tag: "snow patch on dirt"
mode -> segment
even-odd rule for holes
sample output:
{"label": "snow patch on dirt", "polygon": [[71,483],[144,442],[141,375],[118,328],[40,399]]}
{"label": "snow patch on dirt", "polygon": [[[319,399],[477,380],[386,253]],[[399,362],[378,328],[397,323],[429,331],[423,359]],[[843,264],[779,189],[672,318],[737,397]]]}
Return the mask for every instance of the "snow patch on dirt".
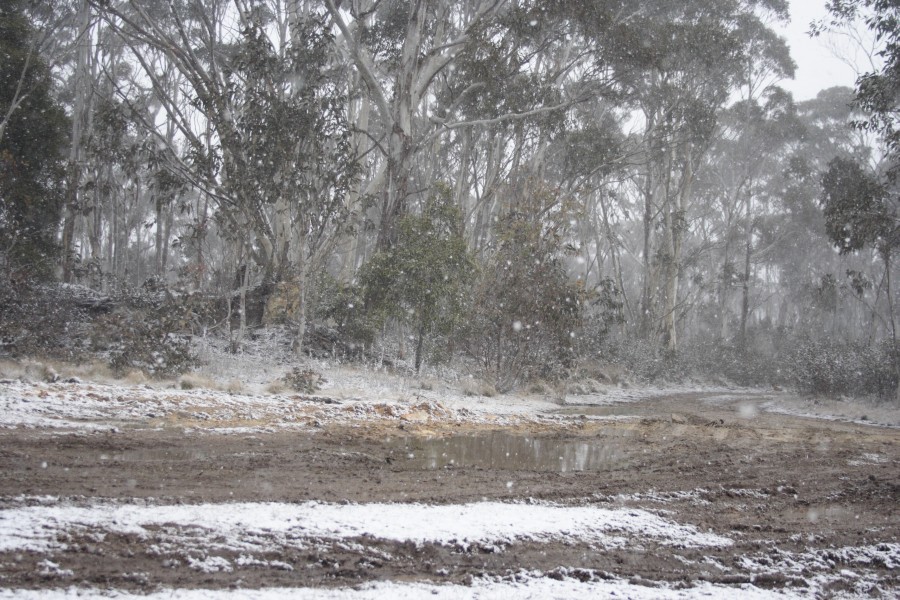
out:
{"label": "snow patch on dirt", "polygon": [[527,600],[542,600],[547,598],[580,600],[584,598],[628,598],[634,600],[686,600],[729,597],[737,600],[796,599],[809,597],[807,593],[781,592],[757,588],[751,585],[733,586],[700,583],[693,587],[676,589],[652,582],[633,583],[620,579],[584,582],[574,578],[523,577],[513,581],[475,580],[471,586],[383,582],[363,584],[355,588],[321,589],[305,588],[242,589],[238,590],[167,589],[148,594],[134,594],[123,592],[78,588],[51,590],[0,590],[0,598],[17,598],[23,600],[61,600],[76,597],[115,598],[119,600],[217,600],[221,599],[272,600],[287,598],[302,600],[381,600],[385,598],[404,600],[431,598],[438,600],[505,600],[512,598]]}
{"label": "snow patch on dirt", "polygon": [[[296,546],[312,538],[339,540],[366,536],[399,542],[428,543],[468,547],[474,544],[507,544],[517,540],[548,541],[563,539],[617,547],[626,542],[623,536],[648,538],[664,545],[680,547],[726,547],[732,545],[731,539],[683,525],[639,509],[606,509],[588,506],[568,507],[543,504],[514,504],[487,502],[459,505],[383,504],[338,505],[309,502],[301,504],[255,503],[188,505],[122,505],[99,502],[88,507],[63,505],[16,508],[0,511],[0,551],[31,551],[44,552],[66,548],[65,537],[99,531],[134,535],[147,540],[164,540],[153,545],[162,553],[177,545],[195,546],[201,537],[205,546],[238,551],[264,551],[274,542],[276,546]],[[226,565],[204,563],[193,566],[202,570],[222,570]]]}
{"label": "snow patch on dirt", "polygon": [[788,394],[784,394],[767,400],[761,404],[760,408],[768,412],[780,414],[833,421],[839,421],[864,425],[896,428],[900,428],[900,406],[890,403],[859,399],[850,400],[813,397],[801,397]]}
{"label": "snow patch on dirt", "polygon": [[651,385],[643,385],[639,387],[609,387],[600,394],[581,395],[568,397],[567,404],[582,406],[609,406],[617,404],[632,403],[659,397],[665,397],[690,394],[706,394],[715,395],[713,399],[723,400],[745,398],[747,394],[754,395],[764,393],[763,390],[752,388],[738,388],[696,384],[689,385],[677,384],[670,384],[665,386]]}
{"label": "snow patch on dirt", "polygon": [[[165,427],[171,425],[207,431],[242,433],[290,428],[314,428],[326,423],[350,423],[383,419],[418,422],[437,420],[444,422],[489,422],[474,411],[466,408],[455,410],[438,402],[421,399],[382,401],[357,399],[343,400],[328,396],[295,394],[261,395],[234,394],[212,390],[183,390],[98,384],[30,383],[14,381],[0,384],[0,427],[58,428],[62,429],[109,430],[121,426]],[[502,424],[502,420],[490,419],[492,423]]]}
{"label": "snow patch on dirt", "polygon": [[[276,380],[285,367],[269,366],[263,375],[246,373],[247,365],[230,372],[230,376],[240,382],[241,392],[228,392],[217,389],[178,389],[177,382],[131,385],[121,382],[42,383],[7,380],[0,384],[0,427],[56,428],[101,431],[124,427],[154,427],[177,426],[205,431],[240,433],[297,428],[316,428],[328,423],[356,423],[379,420],[462,422],[500,426],[515,425],[526,421],[561,422],[575,418],[575,414],[550,414],[564,406],[570,409],[615,407],[680,395],[698,395],[698,401],[712,406],[734,404],[739,415],[750,420],[761,411],[900,428],[900,407],[884,404],[806,398],[758,389],[742,389],[701,385],[676,385],[633,387],[607,387],[603,393],[567,397],[561,401],[542,394],[466,395],[460,382],[402,376],[378,370],[322,363],[315,368],[323,373],[328,383],[315,395],[292,393],[264,393],[261,379]],[[628,419],[628,415],[590,416],[585,419]]]}
{"label": "snow patch on dirt", "polygon": [[887,464],[890,460],[883,455],[875,453],[863,453],[859,459],[849,460],[847,465],[854,466],[859,466],[881,464]]}

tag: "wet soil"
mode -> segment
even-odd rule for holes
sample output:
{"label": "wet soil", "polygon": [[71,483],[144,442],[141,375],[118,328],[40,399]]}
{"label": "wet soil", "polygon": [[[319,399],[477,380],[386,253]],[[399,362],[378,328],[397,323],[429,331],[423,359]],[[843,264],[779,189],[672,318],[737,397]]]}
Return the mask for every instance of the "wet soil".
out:
{"label": "wet soil", "polygon": [[[202,574],[176,558],[147,552],[147,540],[119,533],[68,540],[67,549],[53,556],[55,565],[78,575],[62,581],[42,565],[47,556],[29,552],[0,552],[0,587],[33,588],[79,585],[140,590],[173,587],[351,586],[372,580],[467,582],[482,575],[509,576],[523,569],[584,578],[619,577],[648,582],[688,583],[700,580],[778,588],[807,585],[818,572],[785,568],[791,556],[814,553],[833,575],[833,590],[855,586],[855,592],[889,595],[900,588],[900,571],[895,563],[870,561],[868,583],[840,579],[841,569],[858,567],[834,549],[898,543],[900,532],[900,430],[771,414],[754,410],[754,398],[709,402],[695,394],[633,402],[614,419],[586,418],[576,406],[540,421],[498,428],[481,423],[405,422],[386,419],[351,425],[334,423],[308,430],[224,434],[172,426],[155,429],[135,427],[104,433],[34,429],[0,429],[0,508],[26,505],[47,494],[77,502],[152,500],[161,503],[276,501],[464,503],[482,501],[549,501],[566,505],[627,506],[662,512],[666,518],[732,538],[735,546],[717,549],[660,547],[652,541],[604,550],[578,543],[522,542],[505,548],[404,544],[366,538],[340,542],[323,540],[302,548],[274,548],[270,555],[254,556],[260,567]],[[222,556],[232,562],[240,557],[228,550]],[[742,558],[751,557],[756,567],[751,569]]]}

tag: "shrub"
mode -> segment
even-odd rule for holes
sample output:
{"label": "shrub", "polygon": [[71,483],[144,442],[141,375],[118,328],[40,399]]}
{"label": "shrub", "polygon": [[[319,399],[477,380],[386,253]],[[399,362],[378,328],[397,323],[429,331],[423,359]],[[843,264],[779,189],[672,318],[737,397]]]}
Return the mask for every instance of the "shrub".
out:
{"label": "shrub", "polygon": [[397,241],[391,246],[376,253],[360,271],[360,279],[364,287],[367,310],[381,320],[394,319],[409,326],[416,336],[415,369],[418,373],[422,364],[424,345],[427,336],[452,332],[462,318],[467,292],[475,267],[460,230],[462,219],[459,208],[452,204],[449,186],[438,185],[436,193],[424,206],[421,214],[404,216],[397,225]]}
{"label": "shrub", "polygon": [[379,326],[377,318],[365,310],[364,291],[360,286],[349,284],[342,284],[326,274],[319,278],[314,299],[311,303],[313,320],[322,323],[332,324],[346,346],[358,346],[363,348],[373,343]]}
{"label": "shrub", "polygon": [[196,358],[191,352],[189,339],[185,336],[173,333],[169,319],[158,314],[145,318],[132,314],[115,314],[101,320],[97,325],[94,334],[95,349],[106,352],[109,357],[109,364],[115,373],[122,374],[134,369],[139,369],[151,375],[160,376],[169,376],[184,373],[197,364]]}
{"label": "shrub", "polygon": [[19,282],[15,285],[3,278],[0,283],[0,352],[14,356],[31,356],[38,355],[70,360],[79,358],[87,351],[81,344],[90,321],[89,309],[80,307],[78,301],[80,292],[88,290],[74,286],[65,286],[53,284],[39,285],[29,281]]}
{"label": "shrub", "polygon": [[530,380],[541,379],[550,381],[562,378],[575,357],[575,345],[581,333],[585,292],[581,286],[570,282],[561,260],[566,250],[563,245],[569,220],[555,192],[539,189],[519,199],[518,206],[497,223],[497,241],[492,255],[482,270],[482,276],[476,287],[474,309],[461,338],[470,353],[480,362],[485,377],[494,381],[501,392]]}
{"label": "shrub", "polygon": [[300,393],[311,394],[318,392],[326,381],[322,375],[311,369],[297,366],[285,375],[282,379],[287,386]]}
{"label": "shrub", "polygon": [[873,345],[841,341],[788,336],[777,341],[773,348],[751,346],[745,349],[734,343],[718,340],[701,341],[685,347],[676,355],[669,355],[650,342],[638,340],[624,340],[606,345],[603,351],[605,359],[624,365],[637,378],[646,381],[678,381],[689,377],[720,378],[739,385],[785,385],[808,394],[861,396],[872,395],[889,398],[895,394],[898,382],[896,366],[898,354],[889,341]]}
{"label": "shrub", "polygon": [[860,395],[876,395],[887,398],[893,396],[898,384],[896,367],[897,352],[889,341],[876,345],[805,339],[798,340],[787,349],[783,363],[789,380],[804,392],[815,394],[862,396]]}
{"label": "shrub", "polygon": [[128,306],[97,320],[92,332],[92,342],[94,350],[108,354],[110,367],[117,373],[124,373],[136,368],[155,376],[170,376],[182,374],[198,364],[198,358],[190,351],[190,332],[200,319],[197,311],[204,308],[189,296],[177,297],[149,298],[145,295],[121,299],[120,304]]}

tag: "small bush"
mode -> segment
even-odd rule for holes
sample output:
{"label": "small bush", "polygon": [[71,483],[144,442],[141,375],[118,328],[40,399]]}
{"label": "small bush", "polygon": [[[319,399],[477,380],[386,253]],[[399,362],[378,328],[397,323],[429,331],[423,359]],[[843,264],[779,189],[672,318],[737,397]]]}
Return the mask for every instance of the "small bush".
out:
{"label": "small bush", "polygon": [[108,354],[110,367],[119,375],[134,369],[139,369],[153,376],[173,376],[182,374],[198,364],[198,359],[191,351],[188,329],[194,318],[191,304],[174,299],[137,307],[105,316],[97,320],[92,331],[92,343],[94,350]]}
{"label": "small bush", "polygon": [[290,388],[300,393],[311,394],[319,391],[326,380],[320,373],[308,368],[295,367],[283,377],[284,383]]}
{"label": "small bush", "polygon": [[464,395],[468,397],[480,396],[492,398],[498,395],[497,389],[490,383],[480,380],[472,380],[463,384],[462,389]]}
{"label": "small bush", "polygon": [[[569,280],[563,260],[569,250],[565,243],[570,221],[555,192],[535,183],[536,190],[517,198],[516,209],[499,220],[495,226],[497,237],[492,254],[483,266],[476,286],[472,311],[460,331],[460,342],[472,357],[480,363],[482,375],[493,382],[501,392],[537,379],[555,381],[564,376],[576,357],[576,344],[582,332],[584,307],[587,295],[582,286]],[[554,215],[552,222],[542,218],[546,214]]]}
{"label": "small bush", "polygon": [[604,362],[619,365],[625,368],[632,377],[639,381],[658,381],[677,380],[685,376],[683,367],[676,358],[670,355],[653,342],[634,338],[615,339],[607,339],[597,354],[603,358]]}
{"label": "small bush", "polygon": [[173,376],[183,373],[196,365],[197,361],[190,349],[189,341],[181,336],[168,332],[166,328],[157,321],[136,323],[127,318],[113,318],[106,321],[100,328],[104,329],[115,328],[120,332],[117,339],[109,348],[109,364],[115,373],[122,374],[137,368],[155,376]]}
{"label": "small bush", "polygon": [[315,301],[311,303],[311,313],[313,321],[333,324],[334,328],[345,346],[363,348],[370,345],[374,342],[379,326],[379,321],[365,310],[364,294],[361,287],[350,284],[341,284],[326,274],[320,278],[315,288],[316,292]]}

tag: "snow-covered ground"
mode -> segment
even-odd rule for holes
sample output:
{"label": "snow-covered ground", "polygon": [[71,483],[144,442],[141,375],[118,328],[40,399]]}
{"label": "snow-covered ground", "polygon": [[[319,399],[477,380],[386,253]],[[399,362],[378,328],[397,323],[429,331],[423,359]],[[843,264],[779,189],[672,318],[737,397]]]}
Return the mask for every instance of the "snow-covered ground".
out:
{"label": "snow-covered ground", "polygon": [[[226,505],[159,505],[152,503],[73,502],[50,497],[24,498],[13,499],[28,506],[0,510],[0,552],[24,552],[48,554],[65,551],[70,539],[102,541],[109,534],[131,535],[145,541],[145,553],[161,556],[179,555],[198,573],[230,572],[244,568],[273,568],[291,571],[302,566],[264,558],[291,548],[297,549],[339,540],[375,539],[447,545],[466,551],[472,544],[503,551],[522,541],[584,543],[597,553],[612,547],[653,542],[682,549],[730,547],[732,539],[676,523],[643,510],[556,506],[544,503],[481,503],[433,506],[414,504],[237,503]],[[146,595],[71,586],[35,592],[0,588],[0,598],[72,598],[81,597],[206,599],[211,598],[308,598],[327,599],[416,598],[433,597],[451,599],[624,597],[629,598],[809,598],[830,581],[826,574],[836,559],[862,570],[876,562],[890,569],[900,569],[900,543],[794,553],[769,550],[740,558],[739,563],[745,570],[760,574],[812,574],[810,587],[795,591],[772,591],[749,585],[725,585],[702,582],[682,587],[653,581],[629,581],[589,570],[561,568],[552,573],[526,572],[504,577],[483,576],[468,585],[384,582],[331,590],[303,588],[256,590],[203,590],[167,589]],[[77,575],[48,558],[39,563],[44,578],[62,583],[77,581]],[[727,572],[733,570],[707,557],[717,569]],[[866,585],[865,575],[852,575]],[[858,597],[849,593],[829,597]],[[390,561],[391,557],[382,553],[379,558]]]}
{"label": "snow-covered ground", "polygon": [[[784,592],[762,589],[749,584],[741,586],[726,586],[704,583],[688,588],[676,589],[672,587],[654,585],[650,582],[636,583],[616,578],[587,582],[557,574],[560,579],[545,577],[543,573],[522,573],[510,581],[488,579],[475,581],[469,586],[382,582],[341,589],[281,588],[252,590],[242,589],[238,590],[168,589],[145,595],[76,587],[56,590],[0,590],[0,598],[28,600],[63,600],[92,597],[126,600],[281,600],[287,598],[302,600],[408,600],[428,598],[439,600],[527,600],[603,598],[623,598],[633,600],[685,600],[727,598],[736,600],[797,599],[816,597],[808,591],[796,592]],[[841,594],[829,596],[836,599],[847,596]]]}
{"label": "snow-covered ground", "polygon": [[378,418],[424,421],[433,418],[502,425],[529,420],[552,420],[559,409],[584,407],[589,418],[595,418],[589,408],[620,407],[617,418],[627,418],[629,404],[681,395],[701,395],[705,404],[736,404],[737,415],[746,419],[765,412],[900,428],[900,406],[895,403],[839,399],[807,398],[792,393],[698,385],[626,387],[606,386],[596,393],[567,396],[563,402],[544,393],[522,393],[479,395],[468,377],[450,381],[427,377],[398,376],[379,369],[352,368],[321,362],[315,366],[327,379],[321,390],[312,395],[296,393],[276,385],[286,368],[269,365],[265,372],[227,362],[225,366],[207,367],[203,376],[187,376],[181,380],[131,382],[111,379],[85,380],[64,377],[55,383],[8,378],[0,380],[0,427],[40,427],[102,429],[130,424],[160,426],[176,418],[181,424],[199,423],[204,430],[233,431],[318,426],[325,421],[355,422]]}
{"label": "snow-covered ground", "polygon": [[0,510],[0,551],[43,551],[64,549],[63,535],[75,531],[133,534],[149,540],[153,538],[146,528],[163,526],[177,531],[167,543],[186,545],[179,537],[202,537],[207,547],[262,553],[270,549],[265,546],[274,540],[277,548],[292,544],[304,544],[311,539],[341,539],[368,536],[391,541],[451,545],[466,549],[473,545],[505,545],[521,540],[546,541],[563,539],[606,547],[622,546],[631,538],[649,538],[662,544],[681,547],[730,546],[731,539],[683,526],[640,509],[608,509],[591,506],[575,507],[532,504],[485,502],[461,505],[380,504],[326,504],[236,503],[225,505],[132,505],[97,503],[85,508],[55,502],[48,505]]}
{"label": "snow-covered ground", "polygon": [[[892,542],[823,550],[740,555],[741,572],[762,576],[770,573],[793,574],[807,582],[803,588],[772,590],[741,582],[726,584],[697,581],[688,584],[627,580],[604,573],[559,569],[550,575],[533,571],[476,578],[467,585],[420,582],[369,582],[353,588],[197,589],[157,589],[146,595],[77,585],[78,576],[53,560],[75,538],[103,539],[112,533],[147,540],[146,550],[169,556],[176,548],[189,568],[202,573],[231,572],[252,566],[282,569],[301,567],[270,558],[284,549],[371,539],[401,543],[446,545],[465,551],[472,546],[507,549],[524,542],[542,544],[577,543],[597,551],[649,544],[660,548],[729,549],[736,537],[676,522],[660,506],[674,500],[709,509],[708,490],[692,491],[619,495],[614,506],[576,506],[526,501],[436,505],[376,503],[361,504],[295,503],[167,504],[147,499],[26,497],[6,498],[0,514],[0,553],[39,553],[41,576],[57,586],[40,590],[6,589],[0,576],[0,598],[74,598],[81,597],[206,599],[211,598],[440,598],[451,599],[624,597],[629,598],[757,598],[858,597],[877,583],[866,569],[873,564],[892,571],[900,570],[900,544]],[[299,394],[275,385],[287,368],[258,358],[244,362],[220,354],[201,374],[169,382],[63,376],[55,383],[8,377],[0,382],[0,427],[82,432],[179,427],[190,433],[238,433],[320,428],[327,424],[361,425],[382,420],[412,423],[463,423],[484,426],[551,424],[576,417],[559,415],[562,407],[625,407],[641,401],[691,394],[710,407],[730,407],[743,419],[767,412],[895,427],[900,426],[900,406],[802,398],[790,393],[705,386],[609,387],[561,400],[543,392],[480,395],[478,382],[468,377],[400,376],[376,369],[357,369],[321,361],[313,366],[328,380],[316,394]],[[833,580],[834,556],[849,567],[839,575],[857,586],[842,591],[828,587]],[[885,456],[868,452],[847,464],[883,464]],[[764,499],[769,492],[749,488],[729,493]],[[728,574],[733,569],[706,556],[714,572]],[[629,419],[627,410],[614,416],[591,416],[586,419]]]}

